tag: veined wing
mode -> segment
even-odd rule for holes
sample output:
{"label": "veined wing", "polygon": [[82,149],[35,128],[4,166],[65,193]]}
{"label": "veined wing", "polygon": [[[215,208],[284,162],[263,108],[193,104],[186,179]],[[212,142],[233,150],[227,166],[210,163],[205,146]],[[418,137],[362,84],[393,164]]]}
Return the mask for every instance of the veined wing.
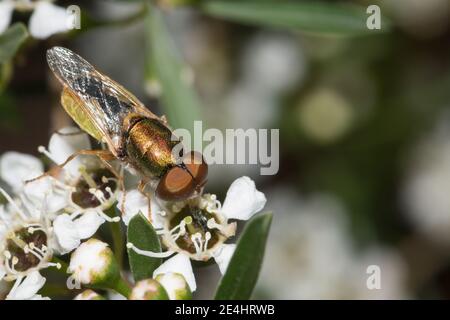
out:
{"label": "veined wing", "polygon": [[[91,121],[97,132],[101,132],[103,136],[103,141],[109,145],[113,152],[119,149],[123,130],[122,126],[124,118],[131,113],[136,113],[147,117],[160,119],[151,112],[133,95],[113,80],[97,71],[93,66],[84,59],[70,50],[62,47],[55,47],[47,51],[47,60],[50,68],[58,79],[63,85],[66,91],[71,91],[73,98],[77,97],[78,102],[77,105],[82,106],[85,120]],[[74,117],[73,112],[70,116]],[[80,122],[73,118],[77,123]]]}
{"label": "veined wing", "polygon": [[68,88],[65,86],[61,94],[61,104],[65,110],[69,115],[78,125],[81,129],[89,134],[94,138],[99,141],[104,141],[105,132],[99,130],[97,124],[93,121],[92,116],[88,112],[83,101]]}

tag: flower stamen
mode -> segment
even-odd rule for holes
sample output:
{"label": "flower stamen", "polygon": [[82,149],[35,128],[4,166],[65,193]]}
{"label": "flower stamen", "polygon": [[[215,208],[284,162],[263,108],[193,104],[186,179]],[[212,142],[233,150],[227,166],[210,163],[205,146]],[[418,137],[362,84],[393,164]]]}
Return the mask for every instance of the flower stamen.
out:
{"label": "flower stamen", "polygon": [[95,212],[106,221],[109,222],[118,222],[122,219],[121,218],[117,216],[115,217],[111,217],[106,214],[101,210],[100,209],[96,209]]}
{"label": "flower stamen", "polygon": [[3,188],[0,188],[0,192],[10,204],[17,212],[21,217],[22,219],[26,220],[27,218],[27,216],[25,214],[19,207],[16,203]]}
{"label": "flower stamen", "polygon": [[81,175],[90,188],[95,189],[97,188],[97,185],[93,178],[88,174],[85,166],[80,166],[79,169],[79,171]]}
{"label": "flower stamen", "polygon": [[205,237],[204,246],[203,251],[207,251],[208,247],[208,243],[211,238],[212,237],[210,232],[206,232]]}
{"label": "flower stamen", "polygon": [[41,255],[35,248],[33,243],[33,249],[31,246],[31,242],[30,245],[28,245],[23,249],[25,254],[31,253],[33,255],[39,260],[39,263],[44,259],[45,255]]}
{"label": "flower stamen", "polygon": [[171,256],[174,252],[172,251],[158,252],[154,252],[150,251],[142,250],[136,247],[133,243],[129,242],[127,244],[127,248],[131,249],[137,253],[137,254],[149,257],[158,258],[166,258]]}
{"label": "flower stamen", "polygon": [[194,245],[195,249],[197,255],[200,255],[202,251],[202,236],[199,232],[192,235],[191,234],[191,239]]}

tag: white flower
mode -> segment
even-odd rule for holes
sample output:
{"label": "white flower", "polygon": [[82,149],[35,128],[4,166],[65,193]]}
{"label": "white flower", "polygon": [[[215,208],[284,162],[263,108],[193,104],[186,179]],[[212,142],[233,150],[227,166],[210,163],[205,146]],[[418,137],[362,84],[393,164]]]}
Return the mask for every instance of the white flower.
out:
{"label": "white flower", "polygon": [[[50,176],[45,176],[43,177],[24,184],[23,189],[23,197],[37,207],[45,202],[46,206],[46,209],[50,219],[52,219],[65,208],[69,205],[70,190],[66,186],[56,179]],[[33,178],[37,176],[30,176]]]}
{"label": "white flower", "polygon": [[107,244],[96,239],[89,239],[89,240],[80,245],[71,255],[70,264],[68,268],[68,272],[72,273],[73,278],[80,283],[91,285],[100,285],[109,282],[111,277],[118,278],[118,268],[113,253]]}
{"label": "white flower", "polygon": [[76,219],[72,219],[68,214],[63,214],[58,216],[53,223],[54,232],[57,237],[57,241],[60,248],[59,252],[63,254],[71,251],[78,247],[83,239],[90,238],[105,221],[105,220],[94,211],[88,211],[80,217]]}
{"label": "white flower", "polygon": [[216,262],[222,274],[224,274],[233,255],[236,248],[236,244],[224,244],[215,252],[214,257]]}
{"label": "white flower", "polygon": [[134,216],[140,212],[150,221],[151,221],[154,228],[162,228],[161,215],[161,209],[156,202],[156,199],[155,199],[149,195],[151,208],[150,207],[151,215],[149,212],[149,198],[143,195],[140,191],[134,189],[127,191],[124,195],[121,191],[117,197],[119,201],[117,205],[117,208],[122,211],[122,221],[128,226],[129,222]]}
{"label": "white flower", "polygon": [[103,297],[94,291],[89,289],[86,290],[79,294],[73,299],[75,300],[104,300],[104,297]]}
{"label": "white flower", "polygon": [[131,243],[127,243],[127,247],[142,255],[158,257],[166,257],[174,253],[178,253],[163,263],[155,272],[154,276],[164,273],[179,273],[184,276],[192,292],[196,289],[195,279],[192,270],[190,259],[204,261],[214,258],[221,272],[224,273],[234,252],[235,244],[224,244],[227,239],[235,235],[236,222],[228,223],[229,219],[247,220],[262,209],[267,201],[264,194],[257,190],[253,181],[247,177],[242,177],[235,180],[229,188],[223,207],[217,199],[215,195],[207,194],[185,201],[168,204],[168,210],[152,210],[152,223],[157,220],[159,228],[161,221],[162,229],[157,231],[161,235],[163,244],[167,247],[167,252],[157,253],[140,250]]}
{"label": "white flower", "polygon": [[24,278],[19,278],[13,287],[10,291],[5,300],[49,300],[49,298],[45,298],[36,293],[45,285],[46,279],[40,275],[39,271],[34,271]]}
{"label": "white flower", "polygon": [[26,11],[33,11],[29,20],[29,31],[32,36],[37,39],[45,39],[56,33],[66,32],[70,23],[70,16],[66,13],[66,9],[55,5],[48,1],[40,0],[42,1],[16,0],[3,0],[0,4],[0,34],[4,32],[10,23],[13,11],[15,10]]}
{"label": "white flower", "polygon": [[0,193],[5,197],[8,202],[8,207],[0,206],[0,281],[15,281],[14,285],[7,297],[9,299],[41,299],[36,293],[43,285],[45,281],[39,274],[39,270],[52,266],[60,268],[59,264],[52,263],[51,261],[55,247],[54,240],[54,235],[48,219],[45,213],[45,205],[38,208],[25,201],[14,201],[4,190],[0,188]]}
{"label": "white flower", "polygon": [[422,140],[413,151],[403,189],[403,202],[406,209],[407,216],[411,221],[414,227],[420,232],[440,246],[450,244],[450,234],[448,231],[450,227],[450,199],[449,195],[450,185],[450,143],[448,139],[450,128],[448,125],[448,116],[444,115],[442,124],[438,124],[437,128]]}
{"label": "white flower", "polygon": [[26,182],[42,175],[43,173],[43,165],[39,159],[30,155],[12,151],[4,153],[0,158],[0,178],[7,183],[14,193],[19,194],[23,202],[30,202],[36,209],[44,203],[46,204],[46,212],[53,215],[68,205],[68,198],[69,196],[67,188],[61,188],[57,180],[50,176],[46,176],[28,183]]}
{"label": "white flower", "polygon": [[[156,269],[153,274],[153,278],[155,278],[159,275],[169,274],[173,273],[174,274],[181,274],[189,285],[191,291],[194,292],[196,289],[196,283],[195,278],[192,267],[189,257],[180,253],[167,260],[160,266]],[[168,291],[166,287],[167,292],[172,291],[170,287]]]}
{"label": "white flower", "polygon": [[231,219],[246,220],[250,219],[254,214],[262,210],[266,202],[266,198],[263,193],[257,190],[254,181],[249,178],[244,176],[234,181],[229,188],[224,202],[222,208],[221,213],[225,215],[226,217]]}
{"label": "white flower", "polygon": [[[77,127],[64,127],[52,135],[49,142],[48,151],[41,145],[38,150],[52,160],[55,164],[60,165],[66,161],[69,157],[78,151],[91,149],[91,145],[87,134],[83,133]],[[75,158],[65,165],[63,173],[66,179],[72,179],[76,178],[80,175],[79,168],[82,166],[87,166],[91,163],[87,163],[90,159],[92,164],[92,158],[90,157],[80,156]]]}
{"label": "white flower", "polygon": [[14,5],[12,1],[1,1],[0,4],[0,34],[4,32],[9,25],[11,21],[12,15],[12,13],[14,9]]}
{"label": "white flower", "polygon": [[161,273],[155,276],[155,280],[159,282],[165,289],[168,294],[170,300],[188,300],[192,298],[192,292],[186,280],[183,275],[178,273],[169,272],[167,273]]}
{"label": "white flower", "polygon": [[131,300],[168,300],[169,298],[168,294],[165,289],[163,285],[159,282],[153,279],[145,279],[137,282],[133,288],[129,298]]}
{"label": "white flower", "polygon": [[[21,201],[14,201],[4,190],[0,188],[0,193],[8,200],[8,207],[0,207],[0,280],[12,281],[23,278],[32,272],[51,266],[56,266],[60,266],[50,262],[55,248],[54,234],[49,221],[44,211],[39,208],[35,208],[29,203]],[[43,208],[45,211],[45,204]]]}
{"label": "white flower", "polygon": [[[54,222],[54,230],[61,254],[70,252],[80,244],[81,240],[91,237],[105,221],[114,222],[120,221],[119,217],[110,217],[103,212],[111,207],[118,197],[118,181],[112,172],[102,166],[101,161],[94,156],[85,156],[81,155],[74,158],[64,166],[62,170],[55,173],[57,181],[52,187],[53,193],[64,194],[66,202],[61,201],[66,213],[58,215]],[[67,127],[62,129],[57,133],[53,134],[50,140],[48,150],[41,146],[38,150],[58,165],[62,165],[69,157],[81,150],[90,150],[90,144],[88,136],[74,127]],[[32,182],[44,184],[43,178]],[[49,203],[56,205],[56,199]]]}
{"label": "white flower", "polygon": [[37,3],[34,12],[30,18],[29,25],[30,34],[34,37],[38,39],[45,39],[49,37],[54,34],[64,32],[68,30],[68,16],[65,8],[60,7],[53,4],[49,2],[44,2],[42,1]]}
{"label": "white flower", "polygon": [[[63,167],[55,167],[43,176],[43,166],[40,160],[32,156],[15,152],[6,152],[0,159],[0,177],[17,193],[22,203],[27,204],[37,212],[45,211],[48,219],[54,221],[55,249],[60,253],[67,253],[76,248],[82,240],[91,237],[105,221],[115,222],[119,221],[120,217],[110,217],[104,213],[116,201],[118,192],[118,182],[116,176],[102,165],[101,161],[94,156],[79,156],[75,157]],[[63,164],[67,159],[78,151],[91,149],[88,136],[74,127],[66,127],[51,136],[48,150],[43,147],[38,148],[40,152],[59,165]]]}
{"label": "white flower", "polygon": [[12,188],[14,192],[19,192],[23,190],[24,186],[24,182],[40,175],[44,172],[43,166],[40,160],[33,156],[17,152],[11,151],[3,154],[0,158],[0,175],[1,179],[5,181]]}

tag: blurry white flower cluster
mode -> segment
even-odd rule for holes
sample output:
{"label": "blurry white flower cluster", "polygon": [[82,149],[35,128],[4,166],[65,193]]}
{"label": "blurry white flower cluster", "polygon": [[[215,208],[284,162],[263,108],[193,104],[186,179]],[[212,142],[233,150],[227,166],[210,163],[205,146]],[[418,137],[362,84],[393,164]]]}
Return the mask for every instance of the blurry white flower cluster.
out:
{"label": "blurry white flower cluster", "polygon": [[355,114],[352,105],[346,97],[333,88],[322,87],[318,87],[301,100],[297,106],[296,115],[298,119],[299,125],[303,133],[316,142],[325,144],[334,142],[346,134],[351,127],[354,120]]}
{"label": "blurry white flower cluster", "polygon": [[[300,200],[295,192],[288,189],[274,189],[269,195],[269,209],[278,211],[277,218],[274,222],[268,243],[267,255],[271,257],[264,262],[261,279],[257,291],[261,297],[276,299],[400,299],[406,297],[405,280],[407,273],[403,260],[395,251],[378,247],[370,248],[361,253],[355,253],[349,233],[345,210],[341,203],[332,195],[318,194]],[[376,265],[380,267],[381,273],[381,288],[371,290],[367,287],[366,282],[369,276],[366,268],[371,265]]]}
{"label": "blurry white flower cluster", "polygon": [[71,16],[66,13],[66,9],[53,4],[51,0],[41,0],[37,1],[27,0],[0,0],[0,35],[9,26],[13,13],[15,10],[19,11],[32,12],[31,17],[30,15],[28,29],[32,37],[39,39],[45,39],[56,33],[66,32],[71,24]]}
{"label": "blurry white flower cluster", "polygon": [[292,88],[301,81],[305,72],[305,58],[302,52],[298,46],[294,44],[288,36],[268,33],[263,33],[257,35],[252,39],[247,47],[242,60],[242,64],[243,70],[240,78],[233,87],[229,94],[228,105],[232,113],[232,123],[239,127],[253,127],[258,128],[263,127],[277,117],[278,108],[281,95]]}
{"label": "blurry white flower cluster", "polygon": [[450,235],[448,231],[450,227],[450,198],[448,192],[450,189],[450,142],[448,138],[450,131],[448,124],[448,116],[444,116],[442,123],[438,123],[437,127],[430,133],[423,138],[411,153],[409,164],[403,190],[403,203],[406,209],[407,216],[410,220],[415,228],[439,245],[446,246],[450,244]]}

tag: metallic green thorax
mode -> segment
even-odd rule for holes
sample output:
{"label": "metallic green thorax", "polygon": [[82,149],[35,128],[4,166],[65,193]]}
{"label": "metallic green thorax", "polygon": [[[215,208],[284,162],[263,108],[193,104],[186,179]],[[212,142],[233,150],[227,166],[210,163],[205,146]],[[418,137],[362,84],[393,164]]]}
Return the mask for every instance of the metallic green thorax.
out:
{"label": "metallic green thorax", "polygon": [[125,142],[126,150],[128,158],[131,164],[146,177],[155,177],[159,178],[166,173],[168,169],[176,165],[176,159],[172,154],[173,147],[179,143],[179,140],[172,141],[173,138],[172,133],[162,122],[157,119],[145,118],[140,117],[139,119],[131,119],[132,123],[128,130],[128,136]]}

